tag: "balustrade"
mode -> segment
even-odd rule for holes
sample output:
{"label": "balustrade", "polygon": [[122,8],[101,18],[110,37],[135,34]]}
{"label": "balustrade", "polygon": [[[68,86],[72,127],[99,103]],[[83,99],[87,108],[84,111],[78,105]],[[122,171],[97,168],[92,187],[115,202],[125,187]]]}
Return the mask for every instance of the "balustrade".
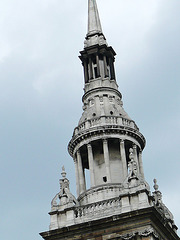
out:
{"label": "balustrade", "polygon": [[79,133],[84,130],[88,130],[89,128],[101,125],[108,125],[110,124],[115,125],[126,126],[136,129],[134,130],[138,130],[138,128],[134,122],[134,121],[120,117],[116,116],[103,116],[101,117],[92,119],[85,122],[84,122],[77,127],[74,132],[75,134],[75,135]]}
{"label": "balustrade", "polygon": [[100,215],[98,214],[105,215],[109,215],[117,211],[119,214],[121,211],[121,202],[120,198],[116,198],[114,199],[108,200],[95,203],[91,204],[86,206],[78,207],[74,210],[74,215],[76,219],[82,218],[83,217],[92,218],[97,215],[98,216]]}

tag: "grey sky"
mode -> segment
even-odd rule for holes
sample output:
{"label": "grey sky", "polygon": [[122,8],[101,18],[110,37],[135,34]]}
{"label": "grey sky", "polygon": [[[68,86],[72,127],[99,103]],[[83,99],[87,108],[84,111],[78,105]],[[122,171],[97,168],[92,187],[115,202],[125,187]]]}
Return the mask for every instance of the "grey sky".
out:
{"label": "grey sky", "polygon": [[[0,6],[0,148],[1,173],[0,178],[1,200],[1,238],[8,240],[25,240],[40,239],[39,232],[48,230],[50,203],[55,194],[59,191],[59,180],[62,165],[65,165],[71,184],[71,190],[75,195],[75,179],[73,161],[67,152],[67,144],[78,121],[82,112],[81,98],[83,94],[83,75],[82,68],[77,52],[82,49],[87,26],[87,0],[34,0],[30,1],[18,0],[0,0]],[[180,227],[180,210],[179,206],[180,192],[179,188],[180,176],[180,146],[179,142],[180,122],[180,0],[97,0],[103,29],[105,35],[109,44],[113,46],[117,54],[116,61],[116,72],[119,89],[123,95],[124,107],[126,111],[136,122],[148,142],[143,153],[143,159],[146,179],[152,187],[152,178],[156,177],[165,202],[174,215],[176,224]]]}

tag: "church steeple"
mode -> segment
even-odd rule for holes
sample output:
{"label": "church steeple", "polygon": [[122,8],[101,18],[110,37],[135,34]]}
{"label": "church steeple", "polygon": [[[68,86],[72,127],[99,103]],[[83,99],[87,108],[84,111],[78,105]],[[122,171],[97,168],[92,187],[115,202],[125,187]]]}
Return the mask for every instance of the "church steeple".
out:
{"label": "church steeple", "polygon": [[[127,189],[131,187],[139,186],[143,187],[144,191],[148,191],[148,185],[145,183],[141,153],[145,145],[145,140],[134,121],[128,116],[123,107],[122,96],[118,89],[115,73],[114,63],[116,54],[112,47],[108,46],[102,31],[97,5],[95,0],[88,0],[88,30],[83,51],[80,52],[80,58],[82,62],[84,70],[84,78],[85,80],[83,100],[83,112],[78,125],[75,129],[71,140],[68,147],[69,153],[74,159],[76,170],[77,194],[82,204],[84,200],[84,195],[88,194],[87,180],[84,172],[89,170],[90,176],[91,187],[97,188],[104,184],[108,189],[110,185],[111,191],[107,191],[106,196],[99,197],[99,201],[106,198],[108,199],[110,195],[116,197],[118,187],[122,185]],[[91,202],[91,196],[90,192],[89,198]]]}
{"label": "church steeple", "polygon": [[80,58],[82,62],[84,70],[84,94],[82,99],[83,105],[83,112],[77,127],[75,127],[72,138],[69,143],[68,148],[69,153],[74,160],[76,177],[77,200],[70,192],[69,181],[66,177],[66,173],[63,167],[62,178],[60,181],[60,191],[54,198],[51,205],[50,217],[51,215],[50,231],[41,234],[45,240],[64,239],[104,239],[141,240],[153,239],[175,240],[179,239],[176,233],[177,228],[174,223],[173,216],[162,201],[162,195],[154,179],[155,191],[152,196],[149,187],[145,180],[143,168],[142,153],[145,146],[145,138],[140,132],[138,127],[125,111],[123,107],[122,96],[118,89],[115,76],[114,63],[116,54],[113,49],[107,45],[106,40],[103,34],[95,0],[88,0],[89,5],[88,26],[88,30],[83,51],[80,52]]}

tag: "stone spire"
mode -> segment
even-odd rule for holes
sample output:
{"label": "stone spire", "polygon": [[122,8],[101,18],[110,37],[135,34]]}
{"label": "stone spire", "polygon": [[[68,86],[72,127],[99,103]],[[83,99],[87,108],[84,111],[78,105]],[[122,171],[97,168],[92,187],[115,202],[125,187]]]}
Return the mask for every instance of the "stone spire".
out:
{"label": "stone spire", "polygon": [[97,6],[96,1],[97,0],[89,0],[88,3],[88,31],[87,36],[91,36],[97,34],[102,34],[102,29],[100,20]]}
{"label": "stone spire", "polygon": [[[81,205],[85,204],[90,204],[95,201],[109,200],[111,198],[115,198],[121,195],[129,194],[130,189],[133,194],[140,191],[142,195],[145,194],[144,199],[137,204],[149,207],[148,192],[149,194],[149,187],[144,178],[142,163],[141,153],[145,146],[145,139],[134,122],[125,111],[123,107],[122,97],[117,84],[114,63],[116,54],[112,47],[107,45],[106,40],[103,34],[97,9],[96,0],[88,0],[88,31],[86,38],[84,49],[80,53],[80,57],[84,70],[84,94],[82,99],[83,103],[83,112],[78,124],[74,131],[73,135],[68,147],[69,152],[74,160],[76,172],[76,183],[78,200]],[[90,187],[86,184],[87,180],[85,171],[89,171],[90,177]],[[124,206],[122,211],[126,211],[126,206]],[[102,190],[100,186],[105,186]],[[93,187],[93,192],[90,191]]]}
{"label": "stone spire", "polygon": [[91,46],[98,44],[101,45],[106,44],[107,46],[107,43],[103,33],[102,30],[100,19],[96,2],[96,0],[88,0],[88,31],[86,37],[86,41],[85,39],[84,46],[85,48]]}

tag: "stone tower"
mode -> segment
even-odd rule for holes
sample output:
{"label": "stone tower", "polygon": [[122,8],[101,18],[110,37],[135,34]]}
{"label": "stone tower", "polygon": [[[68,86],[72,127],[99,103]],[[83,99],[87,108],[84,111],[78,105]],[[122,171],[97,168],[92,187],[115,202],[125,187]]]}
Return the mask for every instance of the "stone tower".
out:
{"label": "stone tower", "polygon": [[[68,146],[68,151],[74,160],[76,176],[77,200],[71,193],[69,187],[69,181],[66,177],[64,166],[62,170],[62,178],[60,181],[60,191],[54,198],[51,203],[51,208],[50,215],[51,219],[49,231],[40,234],[45,240],[62,239],[70,240],[74,239],[95,240],[117,239],[122,240],[151,240],[155,239],[164,240],[175,240],[179,239],[176,233],[177,228],[173,220],[173,216],[166,206],[162,203],[162,195],[158,188],[157,181],[154,179],[154,192],[151,194],[149,186],[145,180],[144,175],[142,157],[142,152],[145,146],[145,138],[140,132],[136,124],[128,115],[123,108],[122,96],[118,89],[115,73],[114,64],[116,54],[112,47],[108,46],[106,39],[103,33],[96,3],[96,0],[88,0],[88,31],[85,39],[83,51],[80,52],[80,58],[82,62],[84,70],[84,78],[83,113],[78,125],[75,129],[71,140]],[[87,176],[89,171],[90,181],[90,188],[86,188]]]}

